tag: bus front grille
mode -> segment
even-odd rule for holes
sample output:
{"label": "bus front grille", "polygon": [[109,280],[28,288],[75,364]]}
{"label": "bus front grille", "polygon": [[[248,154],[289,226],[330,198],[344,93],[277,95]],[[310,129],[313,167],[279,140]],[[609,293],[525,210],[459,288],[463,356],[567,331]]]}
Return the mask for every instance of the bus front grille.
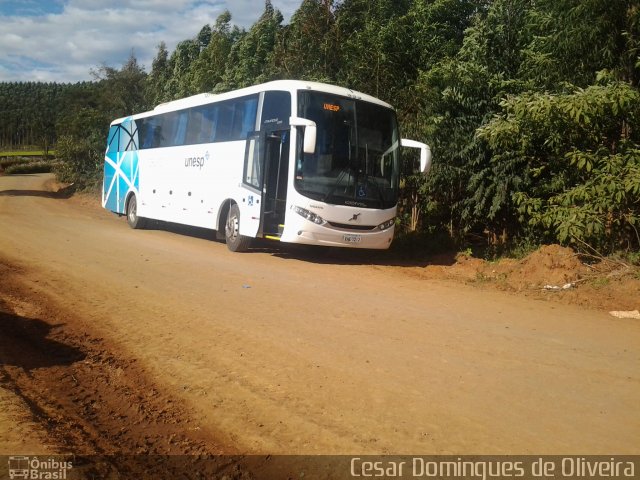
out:
{"label": "bus front grille", "polygon": [[349,230],[370,231],[375,229],[378,227],[376,226],[362,225],[344,224],[332,222],[328,221],[327,223],[336,228],[344,229]]}

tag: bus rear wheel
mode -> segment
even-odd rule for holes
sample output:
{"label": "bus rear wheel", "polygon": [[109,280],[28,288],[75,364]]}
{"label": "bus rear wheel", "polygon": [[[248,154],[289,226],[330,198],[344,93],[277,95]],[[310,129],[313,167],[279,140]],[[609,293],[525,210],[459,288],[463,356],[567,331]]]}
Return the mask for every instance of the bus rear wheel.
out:
{"label": "bus rear wheel", "polygon": [[230,208],[225,226],[225,238],[228,249],[234,252],[241,252],[245,251],[249,248],[252,238],[244,236],[239,233],[240,219],[240,212],[237,204],[233,204]]}
{"label": "bus rear wheel", "polygon": [[145,219],[138,216],[137,213],[137,200],[135,195],[131,195],[127,203],[126,211],[127,221],[130,227],[134,229],[140,229],[144,228],[145,224]]}

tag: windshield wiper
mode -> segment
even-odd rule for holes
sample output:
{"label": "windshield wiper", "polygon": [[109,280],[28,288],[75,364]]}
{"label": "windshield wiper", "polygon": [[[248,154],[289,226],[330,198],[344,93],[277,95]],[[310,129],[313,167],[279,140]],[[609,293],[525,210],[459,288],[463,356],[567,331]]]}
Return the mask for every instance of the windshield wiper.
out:
{"label": "windshield wiper", "polygon": [[[384,196],[380,187],[375,180],[375,178],[371,179],[369,174],[367,172],[367,168],[369,164],[368,144],[365,144],[365,170],[358,173],[364,176],[364,182],[365,186],[370,184],[370,183],[374,185],[380,202],[380,208],[384,208]],[[357,193],[357,187],[356,190],[354,193]],[[358,183],[356,180],[356,185]]]}
{"label": "windshield wiper", "polygon": [[322,201],[326,203],[329,198],[333,195],[340,185],[341,182],[347,173],[349,174],[349,180],[346,184],[347,188],[350,183],[351,176],[351,172],[355,170],[353,166],[349,165],[341,170],[339,174],[336,178],[336,182],[334,184],[323,198]]}

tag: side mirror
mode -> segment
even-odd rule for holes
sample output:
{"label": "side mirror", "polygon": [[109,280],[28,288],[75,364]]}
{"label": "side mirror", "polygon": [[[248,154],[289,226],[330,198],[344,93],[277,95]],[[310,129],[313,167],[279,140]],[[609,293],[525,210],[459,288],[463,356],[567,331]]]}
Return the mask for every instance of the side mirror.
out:
{"label": "side mirror", "polygon": [[311,120],[299,117],[295,117],[291,116],[289,120],[290,126],[301,127],[305,127],[304,133],[303,152],[309,154],[315,153],[317,130],[316,123]]}
{"label": "side mirror", "polygon": [[426,144],[412,140],[406,139],[401,139],[401,146],[406,147],[412,148],[416,148],[420,149],[420,173],[427,174],[431,167],[432,163],[432,153],[430,147]]}

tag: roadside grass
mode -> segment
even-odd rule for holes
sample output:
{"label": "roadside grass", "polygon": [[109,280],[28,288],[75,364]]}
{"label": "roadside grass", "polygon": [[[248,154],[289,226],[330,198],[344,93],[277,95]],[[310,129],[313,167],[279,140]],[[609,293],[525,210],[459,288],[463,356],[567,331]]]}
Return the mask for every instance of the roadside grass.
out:
{"label": "roadside grass", "polygon": [[[5,158],[14,157],[42,157],[45,155],[44,150],[31,150],[23,151],[17,150],[19,151],[0,151],[0,158],[7,157]],[[52,149],[48,151],[48,156],[55,156],[56,152]]]}
{"label": "roadside grass", "polygon": [[9,174],[47,173],[53,171],[58,162],[54,160],[55,151],[51,149],[46,157],[43,150],[15,150],[13,151],[0,151],[0,173]]}

